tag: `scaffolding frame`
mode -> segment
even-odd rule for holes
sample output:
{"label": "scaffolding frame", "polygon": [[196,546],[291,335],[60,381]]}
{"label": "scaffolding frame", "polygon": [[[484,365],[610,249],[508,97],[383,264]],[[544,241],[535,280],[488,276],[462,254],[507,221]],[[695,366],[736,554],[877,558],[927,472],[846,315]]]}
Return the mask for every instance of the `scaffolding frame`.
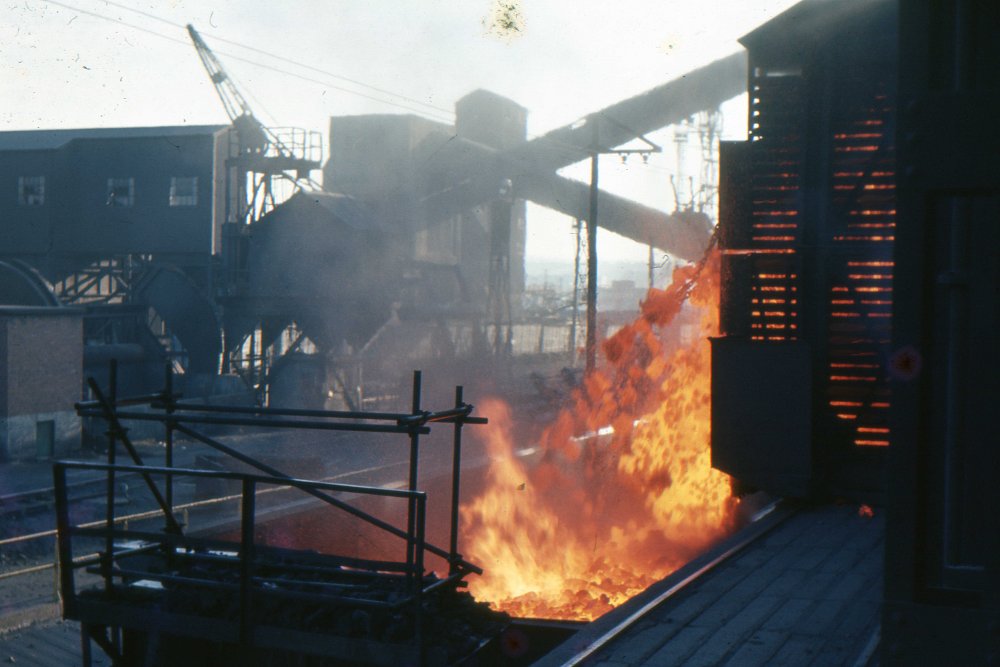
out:
{"label": "scaffolding frame", "polygon": [[[117,363],[111,362],[108,392],[104,393],[92,377],[88,381],[94,399],[76,404],[80,417],[102,419],[107,425],[108,450],[106,463],[61,461],[54,464],[60,589],[66,617],[80,621],[85,665],[89,667],[91,640],[118,664],[126,664],[123,643],[129,631],[164,632],[237,646],[242,654],[261,648],[335,657],[362,651],[383,656],[371,663],[393,665],[412,658],[425,663],[424,615],[428,596],[457,589],[469,573],[482,574],[482,569],[464,559],[458,550],[459,493],[463,426],[487,424],[487,418],[470,416],[475,406],[464,402],[462,386],[456,387],[454,407],[436,412],[421,409],[422,373],[415,370],[410,413],[312,410],[187,404],[173,390],[171,368],[166,368],[164,388],[153,394],[123,398],[116,396]],[[408,437],[410,457],[407,489],[396,489],[296,479],[197,430],[208,425],[394,434]],[[261,493],[294,493],[325,504],[405,541],[405,560],[390,561],[321,554],[259,544],[255,534]],[[351,609],[408,615],[408,640],[371,649],[372,641],[315,632],[294,632],[294,642],[281,628],[267,627],[255,620],[255,608],[279,598],[315,608]],[[453,425],[449,546],[445,549],[426,540],[426,493],[416,488],[420,441],[434,423]],[[186,533],[184,522],[177,514],[174,492],[177,479],[211,480],[239,485],[239,491],[221,500],[240,503],[239,543]],[[153,581],[162,590],[179,589],[226,597],[239,611],[221,619],[148,608],[149,583],[137,599],[136,583]],[[119,526],[114,507],[120,492],[115,477],[121,474],[138,474],[148,487],[164,522],[160,531]],[[105,476],[105,517],[101,525],[74,523],[67,493],[68,471],[101,471]],[[255,473],[181,468],[174,465],[175,433],[180,433],[259,471]],[[165,465],[146,466],[122,423],[133,421],[155,421],[164,425]],[[391,498],[407,503],[404,529],[370,514],[334,493]],[[98,540],[104,548],[83,558],[74,556],[73,538]],[[101,590],[77,588],[76,572],[82,568],[101,577]],[[448,563],[447,577],[424,573],[426,554],[438,556]],[[330,591],[358,589],[357,580],[376,582],[382,597],[355,592],[338,595]],[[127,465],[118,462],[119,449],[132,459]],[[396,591],[386,599],[383,594],[387,588]]]}

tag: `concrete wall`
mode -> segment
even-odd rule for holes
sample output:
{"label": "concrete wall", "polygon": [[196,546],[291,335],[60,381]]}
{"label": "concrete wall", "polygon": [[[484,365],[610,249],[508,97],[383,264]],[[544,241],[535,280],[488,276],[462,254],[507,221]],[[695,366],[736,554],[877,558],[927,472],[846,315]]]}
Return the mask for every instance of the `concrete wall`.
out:
{"label": "concrete wall", "polygon": [[62,456],[80,445],[80,423],[73,409],[73,403],[81,399],[82,385],[83,342],[82,311],[68,308],[29,308],[0,306],[0,460],[9,461]]}
{"label": "concrete wall", "polygon": [[[80,447],[81,437],[81,424],[80,419],[73,410],[44,413],[5,418],[0,418],[0,462],[40,460],[64,457]],[[51,442],[45,434],[47,428],[51,428]],[[46,423],[51,423],[52,427],[47,427]]]}
{"label": "concrete wall", "polygon": [[360,115],[332,117],[330,121],[330,157],[323,169],[325,187],[331,191],[345,193],[363,200],[377,209],[394,205],[386,200],[399,198],[410,202],[417,196],[417,173],[422,156],[416,155],[417,148],[432,134],[440,135],[442,143],[454,133],[451,127],[411,115]]}

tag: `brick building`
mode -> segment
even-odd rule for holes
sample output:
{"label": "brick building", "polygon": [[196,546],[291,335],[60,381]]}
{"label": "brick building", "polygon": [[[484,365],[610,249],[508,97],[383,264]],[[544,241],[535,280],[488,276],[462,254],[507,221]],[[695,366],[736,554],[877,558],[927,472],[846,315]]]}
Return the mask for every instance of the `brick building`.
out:
{"label": "brick building", "polygon": [[80,422],[72,405],[81,398],[83,355],[83,309],[50,307],[0,306],[0,460],[5,462],[31,459],[46,459],[65,455],[80,445]]}

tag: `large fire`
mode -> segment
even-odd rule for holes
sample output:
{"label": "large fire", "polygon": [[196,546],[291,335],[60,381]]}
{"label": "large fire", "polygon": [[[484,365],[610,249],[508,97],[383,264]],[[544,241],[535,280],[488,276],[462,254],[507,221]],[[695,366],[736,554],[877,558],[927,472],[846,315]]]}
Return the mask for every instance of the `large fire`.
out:
{"label": "large fire", "polygon": [[[463,540],[470,558],[484,566],[485,574],[469,582],[472,594],[515,616],[592,620],[684,564],[733,528],[735,515],[728,477],[710,467],[710,353],[707,338],[718,330],[719,254],[712,251],[703,263],[677,269],[667,290],[650,290],[639,317],[603,343],[604,366],[592,373],[542,435],[540,462],[530,467],[517,457],[511,412],[502,401],[483,401],[480,406],[493,425],[485,432],[492,461],[483,492],[463,510]],[[686,344],[661,335],[681,311],[686,299],[697,312],[697,332],[690,332]]]}

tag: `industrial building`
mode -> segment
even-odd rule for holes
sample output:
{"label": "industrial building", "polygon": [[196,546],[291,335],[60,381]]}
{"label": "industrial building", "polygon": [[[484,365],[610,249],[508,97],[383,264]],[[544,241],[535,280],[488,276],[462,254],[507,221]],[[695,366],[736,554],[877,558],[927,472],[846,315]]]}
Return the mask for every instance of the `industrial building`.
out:
{"label": "industrial building", "polygon": [[205,288],[211,285],[211,257],[221,251],[221,228],[225,212],[225,191],[222,168],[229,134],[227,126],[179,126],[175,127],[24,131],[0,133],[0,173],[8,212],[0,226],[5,241],[2,255],[26,262],[51,282],[62,301],[70,301],[86,289],[83,275],[103,263],[131,256],[155,255],[159,260],[182,268],[195,283]]}
{"label": "industrial building", "polygon": [[[524,289],[525,201],[530,200],[582,219],[587,215],[589,188],[554,172],[595,153],[594,145],[613,147],[722,102],[738,91],[743,57],[732,56],[596,114],[591,128],[564,127],[528,141],[524,107],[483,89],[458,100],[454,127],[407,115],[372,115],[331,118],[327,164],[320,135],[295,128],[264,128],[193,27],[190,34],[234,123],[230,126],[0,132],[0,160],[14,205],[2,225],[11,240],[0,252],[5,274],[0,301],[24,305],[87,305],[91,344],[129,344],[133,371],[123,368],[122,386],[148,392],[156,386],[160,361],[170,359],[193,387],[210,388],[218,374],[236,374],[263,403],[283,372],[318,378],[318,393],[300,399],[360,408],[368,396],[384,394],[375,349],[388,345],[396,322],[407,322],[409,350],[393,349],[395,355],[468,358],[509,355],[514,349],[514,326],[526,317],[519,306]],[[697,259],[710,234],[710,219],[701,211],[662,212],[598,190],[601,226],[685,260]],[[122,322],[127,311],[134,321],[123,329],[98,323],[99,316]],[[110,347],[88,352],[88,359],[108,358]],[[563,350],[573,364],[573,342],[567,337]],[[322,166],[324,186],[313,178]],[[601,123],[604,112],[619,120]]]}

